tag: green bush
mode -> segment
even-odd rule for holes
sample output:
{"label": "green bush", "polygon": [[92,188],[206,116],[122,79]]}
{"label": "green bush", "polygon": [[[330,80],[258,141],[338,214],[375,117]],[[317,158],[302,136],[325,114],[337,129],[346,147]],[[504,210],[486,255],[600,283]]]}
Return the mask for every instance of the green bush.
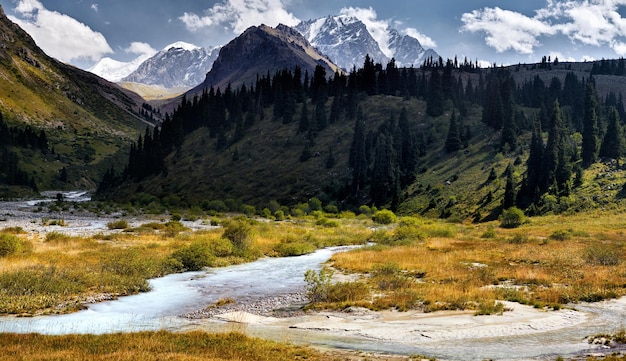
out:
{"label": "green bush", "polygon": [[295,241],[297,242],[282,242],[275,247],[274,250],[278,256],[283,257],[299,256],[301,255],[308,254],[314,252],[316,248],[313,244],[305,242],[299,241],[301,242]]}
{"label": "green bush", "polygon": [[210,266],[215,257],[211,249],[210,243],[205,240],[197,240],[187,246],[183,247],[173,253],[172,257],[180,262],[183,266],[183,270],[190,271],[196,271],[204,268]]}
{"label": "green bush", "polygon": [[372,219],[375,223],[382,224],[391,224],[396,222],[397,221],[397,217],[396,216],[392,211],[384,209],[385,210],[376,211],[372,217]]}
{"label": "green bush", "polygon": [[308,297],[311,302],[325,302],[329,299],[331,282],[334,273],[329,267],[323,267],[318,273],[310,269],[305,272],[305,281],[307,284],[306,288]]}
{"label": "green bush", "polygon": [[506,228],[516,228],[522,225],[526,221],[526,217],[521,209],[515,207],[511,207],[503,212],[501,219],[501,227]]}
{"label": "green bush", "polygon": [[558,230],[554,232],[549,236],[550,239],[560,241],[564,241],[570,239],[571,236],[569,231],[564,230]]}
{"label": "green bush", "polygon": [[399,221],[397,226],[394,232],[394,240],[397,242],[406,243],[410,243],[414,241],[420,240],[424,240],[428,237],[423,228],[423,221],[418,218],[414,217],[402,217]]}
{"label": "green bush", "polygon": [[112,221],[107,223],[107,228],[112,230],[115,229],[127,229],[129,226],[127,221],[122,219],[120,220]]}
{"label": "green bush", "polygon": [[0,257],[8,256],[14,254],[18,252],[22,249],[22,243],[20,239],[16,236],[11,234],[5,233],[0,233]]}
{"label": "green bush", "polygon": [[335,228],[340,226],[339,222],[335,220],[330,220],[325,217],[321,217],[316,221],[316,225],[329,228]]}
{"label": "green bush", "polygon": [[237,251],[244,252],[252,245],[253,237],[253,229],[251,223],[244,219],[235,219],[230,221],[226,224],[224,229],[223,238],[230,240]]}

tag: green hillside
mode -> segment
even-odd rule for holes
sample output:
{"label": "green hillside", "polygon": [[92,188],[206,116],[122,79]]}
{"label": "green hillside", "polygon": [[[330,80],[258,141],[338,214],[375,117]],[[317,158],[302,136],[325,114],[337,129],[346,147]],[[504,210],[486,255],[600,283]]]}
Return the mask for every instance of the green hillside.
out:
{"label": "green hillside", "polygon": [[[356,211],[363,205],[389,208],[405,213],[416,213],[458,221],[464,220],[483,221],[497,218],[505,207],[517,206],[532,214],[571,212],[602,207],[617,207],[621,203],[623,176],[618,160],[623,154],[623,145],[607,155],[605,135],[616,133],[623,142],[622,121],[618,119],[615,132],[610,131],[611,114],[624,119],[620,82],[625,77],[585,64],[534,64],[509,68],[479,69],[470,64],[434,63],[419,69],[397,69],[392,62],[385,67],[366,62],[355,74],[300,80],[299,75],[286,70],[269,79],[262,76],[254,87],[222,92],[211,89],[202,96],[185,100],[157,132],[144,134],[132,147],[129,164],[105,181],[101,197],[132,202],[139,206],[194,207],[240,210],[244,203],[260,209],[277,204],[306,209],[306,203],[315,197],[325,205]],[[540,161],[529,166],[533,135],[538,136]],[[593,109],[593,137],[585,136],[588,109]],[[593,152],[584,151],[583,143],[593,139]],[[587,165],[582,161],[590,157],[594,160]],[[594,92],[587,98],[586,89]]]}
{"label": "green hillside", "polygon": [[[16,146],[10,150],[18,156],[21,168],[30,173],[40,188],[66,189],[71,188],[93,188],[119,150],[127,146],[146,125],[140,120],[139,112],[142,99],[136,95],[89,73],[59,62],[47,56],[24,31],[9,21],[0,8],[0,112],[8,125],[22,129],[29,127],[37,132],[44,131],[49,141],[48,152],[42,152]],[[60,182],[60,171],[65,168],[69,177]]]}

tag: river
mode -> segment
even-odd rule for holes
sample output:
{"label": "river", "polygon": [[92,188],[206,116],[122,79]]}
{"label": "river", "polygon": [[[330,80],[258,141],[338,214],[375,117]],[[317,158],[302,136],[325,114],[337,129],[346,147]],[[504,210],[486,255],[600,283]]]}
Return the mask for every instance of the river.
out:
{"label": "river", "polygon": [[[591,335],[616,331],[626,327],[626,298],[590,304],[569,305],[573,309],[545,312],[515,304],[516,311],[500,316],[474,317],[471,313],[447,312],[428,314],[395,313],[390,320],[371,318],[358,319],[351,316],[327,314],[280,319],[268,319],[263,322],[243,324],[210,319],[190,319],[179,316],[203,308],[223,298],[232,298],[238,302],[253,302],[269,297],[301,291],[305,284],[303,276],[307,269],[317,269],[336,252],[346,248],[329,248],[307,255],[288,258],[265,258],[251,263],[197,272],[174,274],[149,281],[152,291],[91,305],[85,310],[71,314],[30,317],[0,316],[0,332],[27,333],[33,332],[52,335],[82,333],[96,334],[161,330],[182,331],[198,329],[213,332],[241,330],[250,335],[280,341],[287,341],[329,348],[357,350],[408,355],[424,355],[442,360],[470,360],[483,359],[506,360],[553,360],[559,355],[576,355],[603,350],[598,346],[589,345],[584,338]],[[86,227],[103,226],[103,220],[85,220]],[[77,192],[76,198],[81,199],[87,196]],[[14,218],[22,218],[23,214],[15,214]]]}

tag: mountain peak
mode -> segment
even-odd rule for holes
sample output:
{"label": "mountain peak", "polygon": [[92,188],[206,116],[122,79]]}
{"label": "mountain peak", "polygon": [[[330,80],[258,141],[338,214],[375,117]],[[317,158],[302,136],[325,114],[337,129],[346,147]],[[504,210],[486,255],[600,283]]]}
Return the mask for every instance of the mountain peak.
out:
{"label": "mountain peak", "polygon": [[191,91],[196,93],[210,87],[224,88],[229,84],[235,88],[243,84],[247,84],[256,80],[258,74],[274,73],[287,68],[293,70],[296,66],[312,74],[318,64],[327,68],[327,73],[331,74],[341,70],[325,56],[320,53],[296,30],[283,24],[281,24],[273,28],[266,25],[253,26],[249,28],[236,38],[223,47],[211,70],[206,76],[204,83]]}
{"label": "mountain peak", "polygon": [[163,51],[167,51],[173,48],[179,49],[178,48],[188,51],[191,51],[201,49],[201,47],[197,46],[196,45],[181,41],[178,41],[168,45],[161,50]]}
{"label": "mountain peak", "polygon": [[393,56],[399,66],[421,66],[426,58],[433,55],[439,57],[433,50],[423,48],[417,39],[406,35],[401,35],[396,29],[388,28],[387,35],[384,40],[376,40],[362,21],[355,17],[344,14],[336,16],[329,16],[302,22],[295,27],[310,43],[332,59],[337,64],[345,69],[350,69],[354,66],[361,66],[367,54],[376,62],[387,63]]}

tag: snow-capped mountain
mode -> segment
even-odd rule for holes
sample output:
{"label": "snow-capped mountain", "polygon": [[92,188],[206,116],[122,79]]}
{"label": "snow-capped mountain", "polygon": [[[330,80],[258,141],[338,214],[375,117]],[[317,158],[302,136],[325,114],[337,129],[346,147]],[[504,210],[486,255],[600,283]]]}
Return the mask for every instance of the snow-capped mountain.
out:
{"label": "snow-capped mountain", "polygon": [[177,42],[167,46],[153,56],[142,63],[137,69],[121,80],[125,82],[133,82],[151,85],[158,85],[166,88],[187,87],[193,87],[203,82],[207,73],[212,67],[212,65],[219,53],[219,48],[203,48],[190,44],[182,42]]}
{"label": "snow-capped mountain", "polygon": [[396,29],[389,29],[389,40],[388,47],[394,53],[393,58],[395,58],[397,65],[410,67],[412,65],[416,67],[421,66],[425,60],[431,57],[436,60],[440,57],[433,49],[424,49],[418,40],[408,35],[401,35]]}
{"label": "snow-capped mountain", "polygon": [[[295,27],[312,45],[328,56],[333,62],[346,70],[350,70],[354,66],[361,67],[367,54],[376,62],[384,64],[394,57],[398,66],[421,66],[426,58],[432,56],[438,59],[439,55],[431,49],[426,50],[421,45],[418,40],[407,35],[402,36],[396,29],[387,28],[387,44],[382,44],[377,42],[368,30],[365,24],[355,17],[343,15],[315,19],[302,22]],[[381,49],[389,50],[387,55]]]}
{"label": "snow-capped mountain", "polygon": [[388,59],[381,50],[379,45],[371,35],[364,24],[356,18],[343,15],[338,16],[330,16],[314,20],[304,21],[295,27],[308,41],[322,53],[326,55],[336,64],[346,70],[350,70],[355,65],[361,67],[367,54],[376,61],[386,61]]}
{"label": "snow-capped mountain", "polygon": [[150,57],[150,54],[139,57],[129,62],[121,62],[108,57],[103,58],[93,66],[87,70],[92,73],[112,82],[118,82],[133,72],[146,60]]}

